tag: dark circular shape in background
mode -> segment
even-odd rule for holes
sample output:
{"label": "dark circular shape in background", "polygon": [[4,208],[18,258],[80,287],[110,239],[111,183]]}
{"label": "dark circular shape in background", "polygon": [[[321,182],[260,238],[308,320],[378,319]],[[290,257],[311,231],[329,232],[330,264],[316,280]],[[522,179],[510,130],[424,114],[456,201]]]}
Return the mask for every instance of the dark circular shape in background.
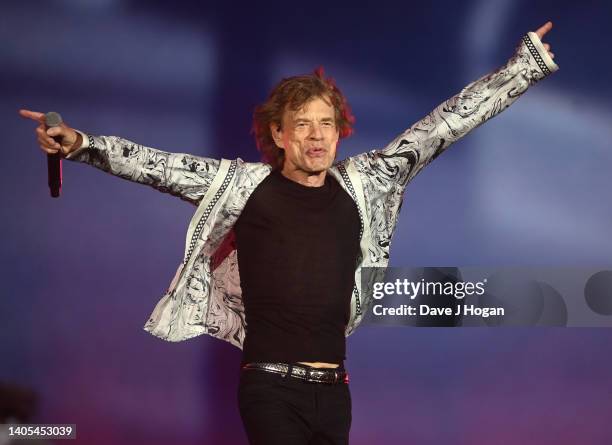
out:
{"label": "dark circular shape in background", "polygon": [[603,315],[612,315],[612,271],[604,270],[593,274],[587,281],[585,285],[584,294],[586,302],[590,309],[596,313]]}
{"label": "dark circular shape in background", "polygon": [[500,317],[483,318],[486,325],[490,326],[537,326],[543,311],[544,301],[543,290],[527,271],[512,269],[503,269],[488,276],[484,294],[478,297],[478,306],[482,308],[489,307],[504,307],[505,314]]}
{"label": "dark circular shape in background", "polygon": [[567,307],[563,297],[555,288],[545,282],[537,281],[537,282],[541,289],[543,300],[543,309],[539,320],[537,324],[539,326],[557,326],[555,327],[567,326],[568,314]]}

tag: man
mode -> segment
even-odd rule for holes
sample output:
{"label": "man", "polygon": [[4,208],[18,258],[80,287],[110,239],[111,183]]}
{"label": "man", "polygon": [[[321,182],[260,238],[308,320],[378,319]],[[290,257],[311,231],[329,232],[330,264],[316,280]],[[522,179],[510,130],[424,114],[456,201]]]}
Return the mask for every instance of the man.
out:
{"label": "man", "polygon": [[[148,332],[168,341],[180,341],[206,333],[243,348],[242,370],[238,394],[240,412],[251,444],[348,444],[351,415],[351,399],[344,365],[345,339],[360,324],[370,303],[360,289],[361,267],[385,267],[406,184],[449,145],[513,103],[531,85],[558,69],[549,46],[540,40],[552,27],[551,21],[523,37],[513,57],[504,66],[470,84],[384,147],[334,164],[338,140],[351,134],[352,117],[340,90],[319,71],[312,75],[287,78],[274,88],[267,101],[255,110],[254,128],[258,146],[266,163],[246,163],[241,160],[218,160],[159,151],[117,137],[89,135],[65,126],[44,130],[42,113],[20,110],[21,115],[42,122],[36,130],[41,148],[48,153],[62,152],[68,159],[87,163],[118,176],[155,187],[198,206],[188,230],[185,256],[170,286],[144,327]],[[51,136],[64,137],[60,146]]]}

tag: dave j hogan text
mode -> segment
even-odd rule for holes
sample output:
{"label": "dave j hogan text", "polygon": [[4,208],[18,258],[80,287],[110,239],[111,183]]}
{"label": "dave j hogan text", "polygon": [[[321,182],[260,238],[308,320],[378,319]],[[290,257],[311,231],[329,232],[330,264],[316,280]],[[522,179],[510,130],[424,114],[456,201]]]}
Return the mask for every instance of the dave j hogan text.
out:
{"label": "dave j hogan text", "polygon": [[465,304],[459,305],[455,308],[445,307],[433,307],[425,304],[421,304],[417,306],[403,304],[395,307],[386,307],[380,304],[373,305],[373,314],[377,316],[449,316],[453,315],[458,316],[476,316],[486,318],[493,316],[504,316],[505,312],[503,307],[481,307],[470,304]]}

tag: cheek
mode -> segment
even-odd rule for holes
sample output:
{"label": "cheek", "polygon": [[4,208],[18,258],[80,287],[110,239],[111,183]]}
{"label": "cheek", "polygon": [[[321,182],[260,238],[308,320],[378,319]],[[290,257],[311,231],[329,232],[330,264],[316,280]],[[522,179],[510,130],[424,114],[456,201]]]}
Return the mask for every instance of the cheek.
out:
{"label": "cheek", "polygon": [[330,155],[333,157],[335,157],[338,148],[337,143],[338,142],[336,139],[336,141],[332,143],[332,147],[334,147],[330,149]]}
{"label": "cheek", "polygon": [[294,159],[301,159],[303,156],[302,149],[302,145],[300,141],[298,140],[292,140],[288,141],[288,147],[289,149],[287,155]]}
{"label": "cheek", "polygon": [[291,145],[293,150],[296,154],[296,155],[300,155],[302,154],[302,150],[304,146],[303,141],[299,139],[295,139],[291,141]]}

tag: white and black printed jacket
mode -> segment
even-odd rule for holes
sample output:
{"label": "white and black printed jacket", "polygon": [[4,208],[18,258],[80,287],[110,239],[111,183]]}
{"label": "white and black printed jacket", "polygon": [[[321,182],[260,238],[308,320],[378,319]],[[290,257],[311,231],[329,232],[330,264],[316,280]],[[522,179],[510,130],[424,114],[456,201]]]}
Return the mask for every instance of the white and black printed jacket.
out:
{"label": "white and black printed jacket", "polygon": [[[217,160],[185,154],[170,153],[142,146],[119,137],[85,135],[83,147],[70,155],[69,159],[86,163],[123,178],[148,185],[193,203],[197,208],[188,229],[184,259],[168,289],[154,309],[143,329],[166,341],[181,341],[203,334],[208,334],[242,348],[246,328],[236,252],[233,241],[233,227],[251,194],[271,171],[270,165],[262,163],[248,163],[241,160]],[[347,337],[360,325],[369,303],[360,292],[361,267],[384,267],[388,265],[390,244],[401,206],[405,186],[422,169],[454,142],[510,105],[532,85],[558,69],[535,33],[530,32],[522,38],[512,58],[497,70],[471,83],[402,133],[383,149],[370,151],[335,163],[329,170],[357,204],[361,223],[360,234],[361,253],[355,271],[355,285],[351,301],[350,319],[346,329]]]}

